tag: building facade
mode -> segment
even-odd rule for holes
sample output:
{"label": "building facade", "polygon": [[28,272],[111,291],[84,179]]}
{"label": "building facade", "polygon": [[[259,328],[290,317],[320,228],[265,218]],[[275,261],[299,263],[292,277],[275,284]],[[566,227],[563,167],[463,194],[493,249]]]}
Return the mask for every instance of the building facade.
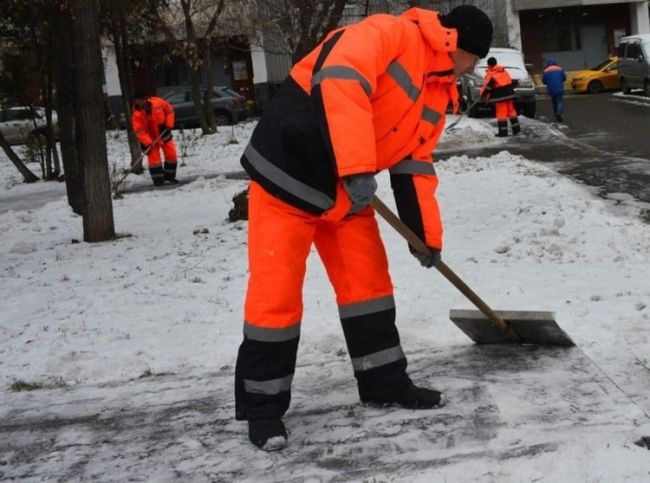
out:
{"label": "building facade", "polygon": [[540,72],[545,59],[552,57],[567,70],[579,70],[594,66],[611,56],[615,56],[620,38],[626,35],[650,32],[650,8],[648,0],[634,1],[610,0],[508,0],[504,14],[513,18],[508,22],[510,45],[523,51],[527,62],[533,64],[535,71]]}

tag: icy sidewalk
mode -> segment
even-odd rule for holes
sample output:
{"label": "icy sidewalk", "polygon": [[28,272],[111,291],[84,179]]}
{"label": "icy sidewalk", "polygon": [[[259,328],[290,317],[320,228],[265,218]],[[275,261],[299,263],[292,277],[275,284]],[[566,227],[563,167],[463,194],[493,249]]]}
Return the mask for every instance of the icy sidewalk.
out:
{"label": "icy sidewalk", "polygon": [[414,411],[360,405],[346,355],[332,361],[299,366],[294,383],[294,400],[286,419],[291,445],[281,453],[268,454],[258,451],[246,440],[246,425],[233,419],[232,369],[197,377],[151,376],[122,384],[96,385],[8,394],[0,406],[0,480],[29,479],[124,481],[478,481],[641,481],[647,478],[649,451],[635,445],[648,417],[578,349],[504,346],[484,347],[469,344],[410,354],[410,371],[417,382],[444,388],[450,399],[449,405],[440,410]]}

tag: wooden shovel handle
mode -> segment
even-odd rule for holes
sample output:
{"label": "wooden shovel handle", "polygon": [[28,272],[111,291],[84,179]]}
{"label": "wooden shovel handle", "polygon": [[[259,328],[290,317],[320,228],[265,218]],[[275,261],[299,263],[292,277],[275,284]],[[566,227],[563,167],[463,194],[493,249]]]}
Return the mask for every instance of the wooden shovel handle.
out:
{"label": "wooden shovel handle", "polygon": [[[511,342],[520,342],[520,337],[508,323],[500,317],[458,276],[441,260],[435,266],[439,272],[473,303],[492,323],[495,327],[504,333]],[[422,240],[407,226],[375,195],[370,204],[391,226],[407,240],[409,244],[419,252],[425,254],[429,254],[430,250]]]}

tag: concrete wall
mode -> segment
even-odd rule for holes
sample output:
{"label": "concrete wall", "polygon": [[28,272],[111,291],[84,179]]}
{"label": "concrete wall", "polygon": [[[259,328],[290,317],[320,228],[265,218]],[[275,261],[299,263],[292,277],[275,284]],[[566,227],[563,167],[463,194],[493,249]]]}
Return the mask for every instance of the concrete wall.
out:
{"label": "concrete wall", "polygon": [[637,34],[650,33],[650,3],[648,0],[630,4],[631,32],[631,34]]}

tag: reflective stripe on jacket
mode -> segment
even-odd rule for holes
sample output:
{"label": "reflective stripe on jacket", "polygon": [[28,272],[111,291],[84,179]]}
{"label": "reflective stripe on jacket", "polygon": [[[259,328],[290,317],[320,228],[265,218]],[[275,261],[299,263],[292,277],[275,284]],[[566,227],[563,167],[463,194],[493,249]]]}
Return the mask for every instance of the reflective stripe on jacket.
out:
{"label": "reflective stripe on jacket", "polygon": [[511,77],[505,68],[500,65],[496,65],[493,67],[488,67],[480,94],[482,96],[487,95],[489,102],[497,102],[509,99],[512,99],[516,97],[513,87]]}
{"label": "reflective stripe on jacket", "polygon": [[272,194],[310,213],[323,214],[334,210],[340,218],[347,213],[337,209],[342,193],[340,177],[389,169],[400,217],[430,246],[442,248],[442,228],[435,193],[438,182],[433,165],[432,153],[443,130],[447,105],[451,102],[457,108],[457,93],[450,52],[456,50],[456,30],[442,27],[436,12],[414,8],[398,17],[384,14],[370,16],[362,21],[330,33],[321,45],[296,64],[260,120],[242,159],[242,164],[251,177]]}
{"label": "reflective stripe on jacket", "polygon": [[147,100],[147,106],[143,109],[134,108],[132,115],[132,127],[141,144],[147,146],[151,145],[154,140],[158,138],[162,126],[170,129],[174,127],[175,117],[174,110],[172,105],[163,99],[158,97],[149,97]]}

